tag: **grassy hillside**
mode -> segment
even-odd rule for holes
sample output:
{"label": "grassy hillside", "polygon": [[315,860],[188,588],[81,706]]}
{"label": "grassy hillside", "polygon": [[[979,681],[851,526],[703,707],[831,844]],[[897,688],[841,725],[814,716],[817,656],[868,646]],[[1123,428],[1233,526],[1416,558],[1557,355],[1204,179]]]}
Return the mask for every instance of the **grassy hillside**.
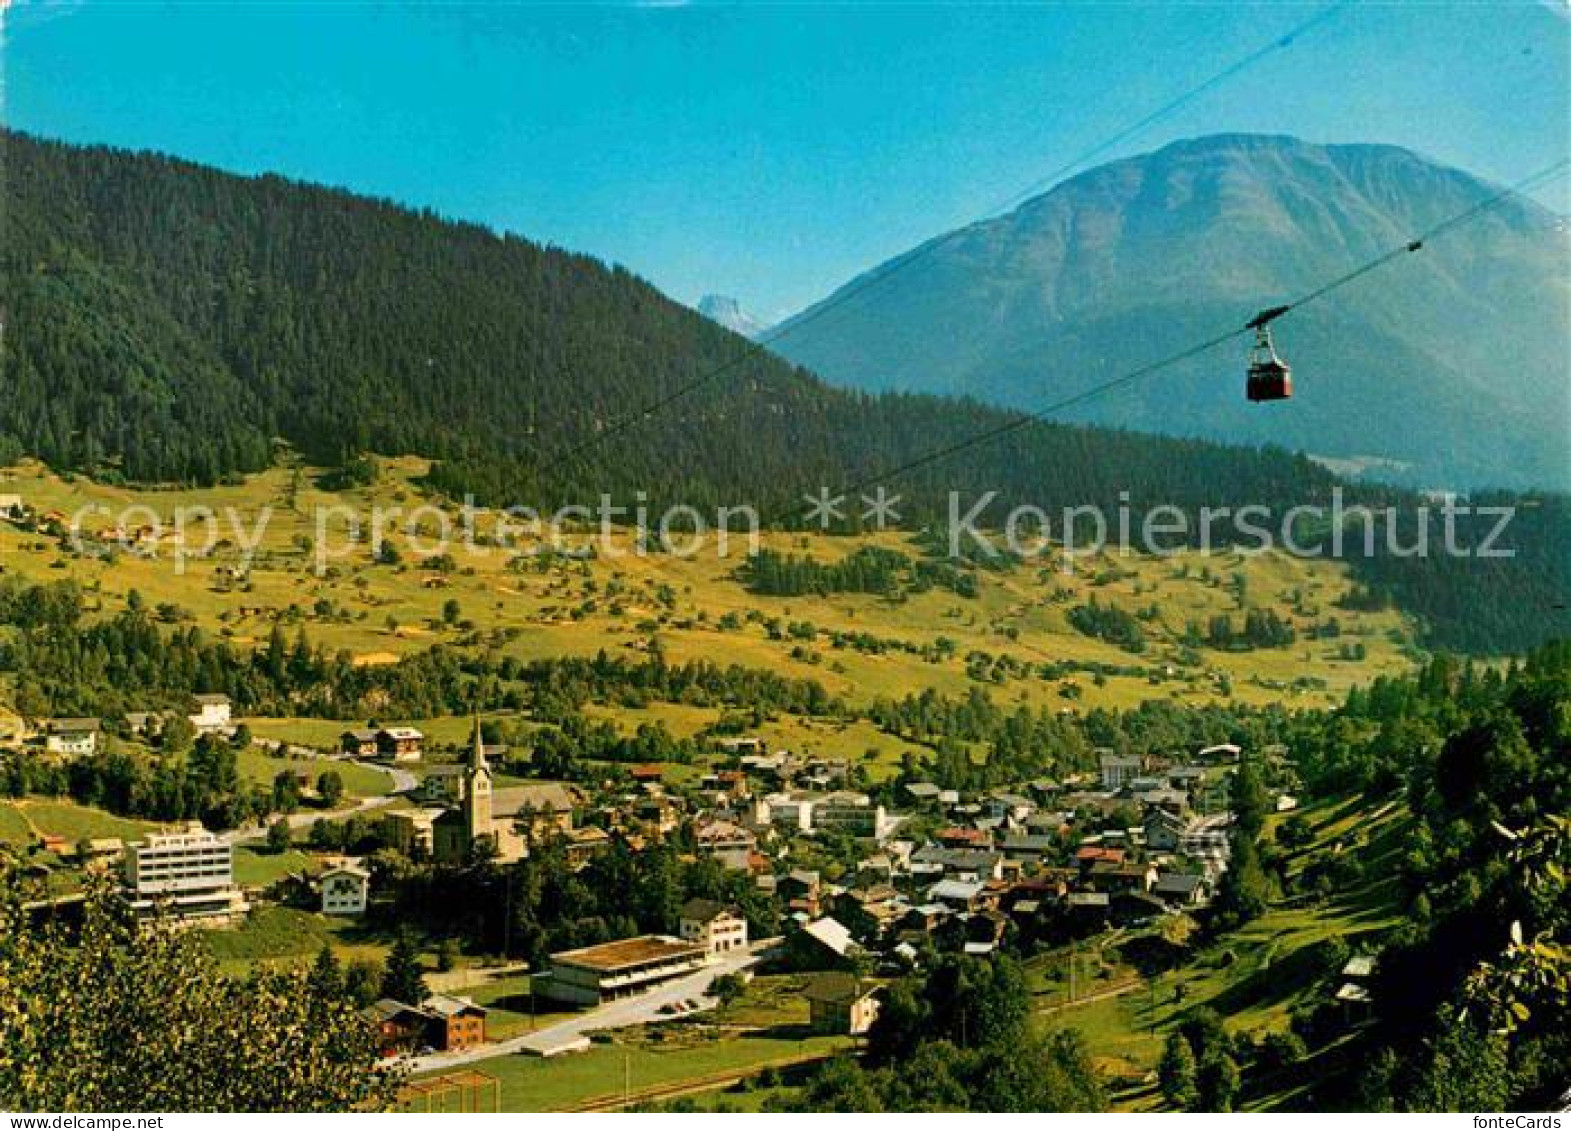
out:
{"label": "grassy hillside", "polygon": [[[1313,842],[1295,852],[1289,867],[1295,873],[1310,861],[1346,851],[1359,853],[1364,877],[1321,905],[1299,897],[1278,900],[1263,916],[1191,953],[1176,968],[1145,976],[1124,958],[1135,950],[1132,936],[1120,933],[1082,949],[1076,1002],[1067,1000],[1068,953],[1040,962],[1036,971],[1038,1008],[1043,1025],[1073,1027],[1085,1033],[1098,1067],[1114,1085],[1117,1107],[1147,1111],[1162,1106],[1154,1075],[1168,1033],[1188,1012],[1204,1006],[1217,1010],[1230,1032],[1247,1034],[1256,1041],[1267,1033],[1285,1031],[1294,1009],[1322,1003],[1336,987],[1321,945],[1335,938],[1357,952],[1361,938],[1373,942],[1403,916],[1395,888],[1397,863],[1407,846],[1414,824],[1398,804],[1372,805],[1363,799],[1324,803],[1303,811],[1314,831]],[[1277,1080],[1272,1089],[1248,1096],[1249,1108],[1275,1108],[1292,1097],[1293,1080]]]}
{"label": "grassy hillside", "polygon": [[[741,546],[723,560],[711,549],[693,559],[637,554],[625,533],[616,536],[616,557],[513,563],[511,553],[483,544],[496,516],[481,511],[476,552],[454,548],[452,567],[439,572],[417,554],[400,522],[390,540],[401,549],[399,565],[379,564],[365,541],[350,548],[341,527],[329,527],[328,569],[319,577],[312,554],[317,508],[440,506],[456,520],[456,511],[421,491],[422,460],[388,461],[376,485],[344,493],[322,491],[309,474],[279,467],[236,485],[191,492],[152,492],[61,478],[32,463],[3,474],[0,484],[42,510],[143,507],[138,523],[199,503],[253,531],[266,507],[272,512],[247,579],[232,585],[219,572],[241,561],[231,528],[210,553],[175,567],[173,545],[162,544],[152,554],[77,552],[68,544],[0,522],[0,555],[9,574],[34,582],[70,578],[81,584],[94,616],[122,610],[132,590],[172,623],[190,623],[245,648],[265,641],[276,623],[372,666],[442,643],[525,659],[565,655],[642,654],[655,639],[670,659],[711,658],[818,680],[833,694],[859,705],[928,688],[956,695],[976,686],[1020,703],[1075,709],[1128,706],[1151,697],[1205,703],[1230,696],[1247,703],[1330,704],[1353,684],[1405,668],[1413,625],[1394,611],[1353,612],[1337,607],[1353,585],[1343,566],[1274,555],[1081,557],[1067,572],[1056,555],[1034,564],[981,572],[975,598],[938,588],[896,599],[863,594],[786,598],[753,593],[739,576]],[[1269,610],[1300,630],[1293,646],[1236,652],[1184,645],[1187,628],[1226,614],[1240,625],[1249,611]],[[767,533],[765,546],[831,563],[871,544],[922,556],[911,537],[891,532],[850,537]],[[1075,629],[1068,620],[1073,609],[1092,601],[1136,616],[1154,606],[1157,614],[1139,622],[1148,644],[1138,655]],[[780,741],[853,756],[874,749],[880,762],[896,762],[902,749],[864,727],[825,733],[786,719],[778,724]],[[257,720],[257,735],[327,745],[337,732],[327,722],[298,727]],[[716,720],[717,713],[694,708],[660,716],[675,733],[691,733]],[[1335,618],[1342,633],[1337,639],[1310,639],[1309,629]],[[1040,678],[1044,664],[1068,664],[1053,678]],[[193,527],[192,546],[205,545],[208,534]],[[461,741],[458,724],[438,740]]]}

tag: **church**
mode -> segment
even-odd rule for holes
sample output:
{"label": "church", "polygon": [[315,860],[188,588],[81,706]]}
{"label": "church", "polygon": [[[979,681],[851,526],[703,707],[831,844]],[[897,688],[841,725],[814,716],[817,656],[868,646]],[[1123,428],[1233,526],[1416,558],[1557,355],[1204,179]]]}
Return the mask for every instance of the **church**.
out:
{"label": "church", "polygon": [[470,753],[463,769],[458,803],[437,817],[432,826],[432,853],[440,864],[461,864],[478,851],[487,852],[500,862],[512,862],[527,856],[531,841],[571,831],[576,798],[569,788],[557,782],[496,789],[477,718]]}

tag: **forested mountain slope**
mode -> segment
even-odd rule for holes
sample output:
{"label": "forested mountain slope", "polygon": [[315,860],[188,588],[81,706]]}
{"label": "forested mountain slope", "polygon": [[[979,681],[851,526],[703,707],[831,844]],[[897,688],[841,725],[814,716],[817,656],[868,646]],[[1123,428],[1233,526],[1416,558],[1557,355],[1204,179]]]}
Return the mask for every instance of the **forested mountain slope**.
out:
{"label": "forested mountain slope", "polygon": [[[433,486],[494,504],[595,503],[602,492],[660,503],[754,505],[776,522],[800,512],[802,495],[859,481],[1012,420],[1009,413],[974,402],[904,394],[871,395],[832,389],[618,269],[588,258],[378,201],[273,177],[243,178],[162,156],[68,146],[9,132],[3,135],[6,223],[1,262],[5,329],[0,365],[0,466],[25,453],[105,478],[201,484],[266,467],[280,438],[317,463],[334,464],[361,450],[434,457]],[[943,519],[952,489],[968,501],[997,489],[996,517],[1011,504],[1129,506],[1136,524],[1145,508],[1325,503],[1338,480],[1309,459],[1283,451],[1052,424],[1020,429],[904,476],[895,484],[907,525]],[[1557,630],[1545,613],[1564,590],[1564,565],[1551,564],[1567,526],[1563,500],[1551,499],[1513,528],[1513,540],[1551,566],[1510,564],[1470,573],[1471,563],[1423,562],[1437,639],[1488,649],[1521,648]],[[1399,595],[1409,588],[1407,564],[1395,562],[1378,580]],[[1354,495],[1370,503],[1402,498],[1372,487]],[[622,428],[639,406],[665,401],[663,408]]]}

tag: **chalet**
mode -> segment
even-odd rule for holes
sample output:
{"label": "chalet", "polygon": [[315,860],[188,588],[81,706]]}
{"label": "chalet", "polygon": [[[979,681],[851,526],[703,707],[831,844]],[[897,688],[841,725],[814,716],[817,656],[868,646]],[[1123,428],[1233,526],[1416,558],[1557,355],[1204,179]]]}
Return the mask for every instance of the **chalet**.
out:
{"label": "chalet", "polygon": [[1125,849],[1110,847],[1099,844],[1084,844],[1075,852],[1075,861],[1084,870],[1088,870],[1097,865],[1109,865],[1120,868],[1124,863],[1127,854]]}
{"label": "chalet", "polygon": [[157,737],[162,731],[164,723],[164,716],[155,712],[136,711],[138,712],[127,712],[125,716],[126,725],[132,735],[139,737]]}
{"label": "chalet", "polygon": [[756,850],[757,837],[746,828],[727,820],[711,819],[698,822],[694,828],[695,845],[700,853],[713,856],[726,868],[732,870],[744,870],[748,867],[751,854]]}
{"label": "chalet", "polygon": [[677,801],[663,795],[651,795],[639,799],[630,806],[628,812],[635,822],[654,834],[662,836],[675,830],[680,823],[681,811]]}
{"label": "chalet", "polygon": [[809,1003],[811,1027],[817,1033],[859,1036],[869,1031],[878,1015],[878,987],[864,984],[854,976],[838,973],[827,973],[810,980],[804,994]]}
{"label": "chalet", "polygon": [[795,778],[805,788],[822,791],[830,790],[844,783],[848,776],[849,768],[845,761],[811,758],[804,761],[796,772]]}
{"label": "chalet", "polygon": [[95,718],[61,718],[50,721],[46,729],[45,748],[48,753],[69,757],[80,757],[91,756],[97,751],[101,725],[100,720]]}
{"label": "chalet", "polygon": [[965,936],[968,944],[980,943],[993,947],[1001,943],[1007,931],[1009,922],[1008,917],[995,910],[985,910],[963,917]]}
{"label": "chalet", "polygon": [[1117,754],[1106,750],[1099,752],[1098,760],[1100,784],[1102,789],[1115,792],[1123,788],[1127,782],[1140,774],[1142,767],[1141,758],[1134,756]]}
{"label": "chalet", "polygon": [[1148,808],[1168,810],[1176,814],[1182,814],[1188,810],[1190,797],[1188,793],[1183,790],[1164,787],[1133,793],[1134,801]]}
{"label": "chalet", "polygon": [[331,916],[354,917],[364,916],[367,908],[371,878],[369,870],[354,864],[347,864],[327,870],[320,878],[321,914]]}
{"label": "chalet", "polygon": [[8,493],[0,495],[0,519],[19,521],[25,517],[27,510],[25,502],[20,494]]}
{"label": "chalet", "polygon": [[390,998],[383,998],[361,1011],[361,1015],[375,1027],[380,1054],[386,1059],[410,1053],[424,1045],[431,1018],[421,1009]]}
{"label": "chalet", "polygon": [[896,926],[907,910],[907,905],[893,886],[886,883],[876,883],[868,886],[851,889],[836,896],[834,903],[834,917],[847,926],[855,937],[865,940],[881,938],[886,932]]}
{"label": "chalet", "polygon": [[1214,764],[1234,764],[1240,760],[1243,751],[1238,745],[1229,743],[1222,743],[1203,748],[1196,756],[1201,763]]}
{"label": "chalet", "polygon": [[385,760],[398,762],[419,760],[422,756],[423,732],[411,727],[384,727],[376,732],[376,756]]}
{"label": "chalet", "polygon": [[902,935],[931,935],[941,927],[944,922],[954,914],[953,909],[943,903],[926,903],[907,910],[901,921]]}
{"label": "chalet", "polygon": [[983,883],[946,879],[932,886],[926,895],[930,903],[940,903],[957,910],[972,912],[980,906],[983,889]]}
{"label": "chalet", "polygon": [[786,937],[786,949],[789,961],[795,968],[807,970],[842,969],[849,966],[860,949],[849,930],[835,919],[824,917],[808,922]]}
{"label": "chalet", "polygon": [[748,796],[749,790],[746,774],[739,770],[722,770],[705,774],[700,781],[700,787],[723,798],[738,799]]}
{"label": "chalet", "polygon": [[1036,804],[1029,799],[1019,795],[1005,793],[989,797],[983,803],[983,812],[990,819],[1003,821],[1010,824],[1017,824],[1025,821],[1036,808]]}
{"label": "chalet", "polygon": [[73,845],[63,845],[58,854],[64,858],[73,860],[86,869],[100,872],[121,858],[125,849],[124,842],[119,838],[84,838]]}
{"label": "chalet", "polygon": [[1165,808],[1156,808],[1147,812],[1143,825],[1146,848],[1154,852],[1169,852],[1178,849],[1183,834],[1189,823],[1184,818]]}
{"label": "chalet", "polygon": [[416,800],[431,804],[457,804],[463,801],[468,771],[467,765],[453,763],[445,763],[429,766],[414,793]]}
{"label": "chalet", "polygon": [[1028,783],[1026,787],[1028,791],[1039,799],[1044,801],[1053,798],[1062,793],[1064,787],[1062,783],[1051,779],[1039,778]]}
{"label": "chalet", "polygon": [[1373,1008],[1373,997],[1370,984],[1375,972],[1376,961],[1373,955],[1358,954],[1351,957],[1340,972],[1343,980],[1334,995],[1334,1001],[1350,1019],[1365,1019]]}
{"label": "chalet", "polygon": [[1056,837],[1050,836],[1020,833],[1006,836],[999,847],[1007,859],[1025,862],[1039,862],[1053,854],[1057,849],[1059,843]]}
{"label": "chalet", "polygon": [[779,785],[788,784],[797,767],[797,760],[785,750],[772,753],[743,754],[739,760],[739,767],[750,776]]}
{"label": "chalet", "polygon": [[803,910],[810,914],[815,914],[819,905],[821,885],[819,873],[815,871],[797,870],[775,880],[775,893],[783,905],[792,910]]}
{"label": "chalet", "polygon": [[384,813],[379,821],[381,834],[388,845],[406,856],[431,856],[434,852],[434,828],[436,820],[446,811],[438,808],[395,810]]}
{"label": "chalet", "polygon": [[685,941],[701,944],[708,955],[712,956],[747,947],[748,931],[746,920],[736,908],[715,901],[693,898],[684,903],[679,912],[679,935]]}
{"label": "chalet", "polygon": [[767,742],[763,739],[756,737],[728,737],[717,740],[716,744],[721,750],[735,758],[741,758],[745,756],[762,757],[768,754]]}
{"label": "chalet", "polygon": [[629,770],[629,775],[635,783],[644,784],[662,784],[664,773],[663,767],[657,764],[642,764],[633,766]]}
{"label": "chalet", "polygon": [[927,845],[913,853],[911,859],[912,876],[922,877],[941,876],[953,878],[971,878],[979,881],[1002,878],[1004,855],[998,852],[957,849],[945,849],[935,845]]}
{"label": "chalet", "polygon": [[1115,864],[1103,861],[1092,865],[1085,875],[1085,882],[1091,890],[1110,894],[1127,891],[1147,891],[1156,881],[1156,870],[1147,866]]}
{"label": "chalet", "polygon": [[1074,822],[1074,813],[1057,810],[1039,810],[1028,817],[1024,824],[1025,833],[1033,835],[1054,835],[1067,834]]}
{"label": "chalet", "polygon": [[191,723],[198,733],[207,734],[217,733],[228,729],[231,724],[232,705],[228,696],[221,694],[201,694],[193,697],[193,713],[188,716]]}
{"label": "chalet", "polygon": [[934,834],[934,839],[946,848],[959,849],[987,849],[992,847],[993,838],[990,831],[971,827],[952,826],[940,830]]}
{"label": "chalet", "polygon": [[575,869],[586,866],[592,859],[611,846],[611,836],[603,829],[591,826],[567,831],[564,835],[563,847],[568,864]]}
{"label": "chalet", "polygon": [[455,1052],[476,1047],[485,1043],[487,1010],[468,999],[442,994],[433,994],[423,1003],[422,1010],[428,1018],[427,1029],[428,1039],[431,1046],[442,1052]]}
{"label": "chalet", "polygon": [[1179,850],[1183,855],[1199,859],[1214,859],[1224,863],[1231,857],[1230,830],[1231,818],[1227,815],[1219,815],[1200,819],[1190,824],[1180,837]]}
{"label": "chalet", "polygon": [[906,784],[903,788],[905,793],[913,803],[920,805],[933,805],[938,803],[941,790],[937,785],[931,782],[916,782]]}
{"label": "chalet", "polygon": [[20,745],[27,736],[27,728],[25,720],[19,715],[4,707],[0,707],[0,745]]}
{"label": "chalet", "polygon": [[1159,875],[1150,890],[1152,895],[1175,907],[1194,907],[1205,903],[1208,892],[1208,886],[1204,875],[1189,873],[1164,873]]}
{"label": "chalet", "polygon": [[354,758],[375,758],[378,752],[378,733],[375,728],[348,730],[339,735],[339,749],[344,756]]}

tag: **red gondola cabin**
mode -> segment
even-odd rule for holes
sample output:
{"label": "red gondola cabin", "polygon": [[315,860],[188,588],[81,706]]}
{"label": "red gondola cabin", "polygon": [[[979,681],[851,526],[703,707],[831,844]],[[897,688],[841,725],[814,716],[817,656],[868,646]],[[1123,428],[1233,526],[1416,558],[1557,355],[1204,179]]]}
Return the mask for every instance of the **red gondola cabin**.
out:
{"label": "red gondola cabin", "polygon": [[1257,327],[1257,340],[1251,352],[1247,378],[1246,391],[1247,399],[1252,402],[1261,402],[1288,399],[1292,396],[1291,367],[1278,357],[1274,350],[1268,326],[1263,324]]}

